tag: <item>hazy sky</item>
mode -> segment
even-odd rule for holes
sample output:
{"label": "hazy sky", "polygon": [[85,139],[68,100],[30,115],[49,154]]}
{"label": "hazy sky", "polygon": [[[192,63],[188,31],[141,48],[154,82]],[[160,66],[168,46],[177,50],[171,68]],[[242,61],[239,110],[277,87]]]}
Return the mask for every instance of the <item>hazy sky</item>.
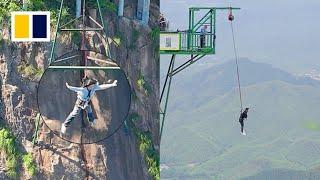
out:
{"label": "hazy sky", "polygon": [[[263,0],[244,0],[242,1],[233,1],[231,6],[242,7],[240,11],[235,12],[235,19],[234,23],[235,27],[237,44],[240,57],[248,58],[251,60],[268,63],[285,70],[296,73],[303,73],[315,69],[320,71],[320,0],[310,0],[306,1],[300,0]],[[212,7],[223,6],[229,6],[231,1],[213,0],[161,0],[161,10],[169,20],[171,28],[175,31],[178,27],[181,30],[186,29],[188,21],[188,8],[192,6],[208,6]],[[233,58],[232,43],[230,25],[226,18],[227,18],[228,11],[222,11],[218,13],[217,22],[217,54],[211,57],[206,61],[219,61],[228,60]]]}

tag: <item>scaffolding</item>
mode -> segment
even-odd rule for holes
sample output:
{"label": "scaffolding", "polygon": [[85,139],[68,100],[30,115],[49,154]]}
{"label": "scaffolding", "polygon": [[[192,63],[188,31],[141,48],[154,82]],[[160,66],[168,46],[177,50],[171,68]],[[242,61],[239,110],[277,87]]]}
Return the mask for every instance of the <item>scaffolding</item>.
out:
{"label": "scaffolding", "polygon": [[[189,24],[188,29],[184,31],[180,31],[170,32],[164,31],[160,32],[160,54],[164,54],[171,55],[171,59],[170,62],[162,89],[160,97],[160,141],[162,136],[164,124],[167,113],[171,87],[172,87],[172,82],[173,76],[177,74],[185,69],[194,63],[198,61],[207,55],[211,55],[215,54],[215,50],[216,44],[215,45],[216,33],[216,17],[217,11],[222,10],[226,10],[230,12],[230,15],[233,10],[238,10],[241,8],[227,7],[190,7],[189,10]],[[190,58],[184,63],[176,67],[175,66],[176,55],[190,55]]]}
{"label": "scaffolding", "polygon": [[[99,18],[95,19],[86,12],[88,0],[80,0],[76,1],[76,11],[75,18],[61,25],[62,13],[63,9],[65,5],[65,0],[61,0],[61,2],[57,21],[55,34],[54,39],[52,43],[51,51],[49,59],[49,65],[47,69],[62,70],[76,70],[81,72],[80,79],[82,79],[86,75],[85,71],[90,70],[112,70],[120,70],[120,67],[115,67],[115,63],[110,61],[111,57],[109,40],[105,45],[107,59],[105,60],[93,59],[86,54],[88,50],[85,47],[84,42],[85,36],[87,32],[91,31],[102,34],[102,39],[106,33],[106,27],[104,23],[99,0],[94,0],[97,6]],[[71,54],[66,56],[62,58],[55,56],[57,41],[62,32],[82,32],[82,42],[79,49],[82,55],[75,55]],[[41,114],[39,113],[36,118],[35,129],[33,137],[33,143],[35,144],[37,143]],[[59,64],[56,62],[61,62],[70,60],[78,57],[82,57],[80,65],[67,65]],[[87,59],[95,61],[103,61],[107,64],[112,66],[90,66],[86,63]],[[89,27],[85,22],[87,18],[90,21],[94,24],[94,27]],[[82,134],[83,129],[80,133]],[[75,28],[75,24],[77,24]]]}

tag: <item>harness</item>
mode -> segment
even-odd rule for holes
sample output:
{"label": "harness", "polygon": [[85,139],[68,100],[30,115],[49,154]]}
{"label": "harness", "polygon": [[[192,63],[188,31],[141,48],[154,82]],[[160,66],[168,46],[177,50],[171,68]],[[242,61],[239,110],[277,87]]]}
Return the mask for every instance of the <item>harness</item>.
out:
{"label": "harness", "polygon": [[88,100],[84,100],[86,101],[80,99],[79,97],[78,99],[78,105],[83,109],[85,109],[88,105],[90,101],[91,91],[93,91],[88,89],[88,88],[86,88],[88,92],[88,94],[86,98]]}

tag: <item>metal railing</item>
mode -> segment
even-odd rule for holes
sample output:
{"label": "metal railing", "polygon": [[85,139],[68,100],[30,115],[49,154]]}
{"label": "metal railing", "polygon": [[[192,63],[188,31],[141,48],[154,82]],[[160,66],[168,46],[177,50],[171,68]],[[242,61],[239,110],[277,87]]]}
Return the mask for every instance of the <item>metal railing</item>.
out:
{"label": "metal railing", "polygon": [[195,32],[181,31],[183,32],[179,32],[181,37],[181,46],[180,46],[182,51],[200,51],[205,50],[209,51],[214,49],[215,36],[214,34],[209,32],[204,34],[199,32]]}
{"label": "metal railing", "polygon": [[[165,54],[165,52],[172,52],[174,51],[183,54],[198,54],[202,53],[213,54],[214,52],[215,46],[214,48],[215,42],[215,37],[214,33],[209,32],[205,33],[198,32],[184,31],[177,31],[175,32],[162,32],[165,34],[173,34],[177,35],[172,37],[176,37],[174,38],[170,37],[170,35],[165,39],[166,45],[166,47],[170,47],[174,44],[175,47],[179,46],[179,48],[163,50]],[[176,41],[177,40],[178,40],[179,39],[178,45]]]}

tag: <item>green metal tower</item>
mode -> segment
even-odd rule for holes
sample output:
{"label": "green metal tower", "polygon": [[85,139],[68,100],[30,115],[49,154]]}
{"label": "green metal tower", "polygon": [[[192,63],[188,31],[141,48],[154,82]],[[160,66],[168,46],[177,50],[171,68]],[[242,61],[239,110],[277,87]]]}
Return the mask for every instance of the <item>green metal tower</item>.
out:
{"label": "green metal tower", "polygon": [[[170,32],[164,31],[160,32],[160,54],[167,54],[171,55],[171,60],[167,72],[163,87],[161,92],[160,101],[160,122],[161,120],[160,139],[161,139],[164,124],[168,107],[168,103],[170,92],[172,80],[173,76],[180,72],[194,63],[201,59],[205,56],[215,54],[216,21],[216,17],[217,11],[221,10],[225,10],[229,11],[232,16],[232,10],[238,10],[241,8],[227,7],[190,7],[189,10],[189,25],[187,30],[183,31]],[[176,55],[190,55],[190,58],[184,63],[177,67],[175,67],[175,61]]]}
{"label": "green metal tower", "polygon": [[[57,61],[61,61],[61,59],[56,59],[55,56],[56,44],[58,37],[59,36],[61,32],[81,32],[82,34],[82,40],[83,42],[86,34],[86,32],[93,31],[98,33],[102,35],[103,37],[106,33],[106,27],[104,23],[100,5],[99,0],[96,0],[96,2],[100,19],[99,20],[95,19],[89,15],[86,11],[87,7],[86,8],[87,3],[86,0],[82,0],[81,7],[81,14],[80,16],[73,19],[66,23],[61,25],[61,15],[63,10],[64,4],[64,0],[62,0],[60,6],[60,8],[56,27],[56,31],[54,39],[52,43],[51,52],[49,60],[49,69],[51,65],[51,64]],[[86,18],[87,18],[93,22],[98,27],[89,27],[85,22]],[[107,44],[108,46],[107,48],[106,46],[107,52],[106,56],[110,58],[111,55],[110,52],[109,44]],[[78,26],[79,27],[69,27],[72,26],[75,22],[80,22]],[[80,50],[84,52],[87,49],[85,49],[83,44],[82,43]],[[63,60],[64,61],[69,59],[66,56]],[[71,57],[69,58],[73,58],[75,57]]]}

